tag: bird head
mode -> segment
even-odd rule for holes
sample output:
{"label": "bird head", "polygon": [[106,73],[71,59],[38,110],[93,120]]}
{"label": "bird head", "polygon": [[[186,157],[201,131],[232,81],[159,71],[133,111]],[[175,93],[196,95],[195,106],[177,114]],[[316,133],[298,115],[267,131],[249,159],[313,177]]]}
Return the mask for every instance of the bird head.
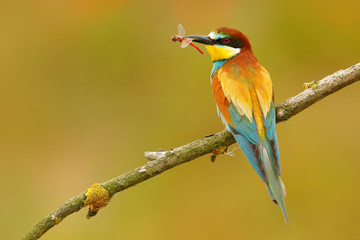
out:
{"label": "bird head", "polygon": [[237,55],[242,51],[249,50],[251,51],[251,46],[248,39],[244,34],[237,30],[232,28],[224,27],[220,27],[215,29],[208,35],[190,35],[185,38],[191,38],[193,42],[197,42],[206,45],[207,50],[211,56],[213,62],[218,61],[227,60],[232,58]]}

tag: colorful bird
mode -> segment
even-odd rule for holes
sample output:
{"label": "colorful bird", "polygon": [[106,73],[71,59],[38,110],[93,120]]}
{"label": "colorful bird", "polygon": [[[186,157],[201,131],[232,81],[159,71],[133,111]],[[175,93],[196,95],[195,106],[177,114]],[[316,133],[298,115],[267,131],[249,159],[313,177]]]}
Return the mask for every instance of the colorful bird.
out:
{"label": "colorful bird", "polygon": [[280,177],[280,162],[277,138],[275,129],[276,121],[274,102],[274,94],[271,79],[268,72],[259,63],[257,59],[254,55],[248,38],[238,30],[226,27],[218,27],[208,35],[193,35],[185,36],[195,42],[205,44],[213,62],[213,66],[211,74],[211,83],[216,102],[218,112],[227,129],[232,133],[238,144],[256,172],[266,184],[269,196],[274,202],[280,206],[286,222],[288,222],[285,206],[284,198],[286,194],[284,185]]}

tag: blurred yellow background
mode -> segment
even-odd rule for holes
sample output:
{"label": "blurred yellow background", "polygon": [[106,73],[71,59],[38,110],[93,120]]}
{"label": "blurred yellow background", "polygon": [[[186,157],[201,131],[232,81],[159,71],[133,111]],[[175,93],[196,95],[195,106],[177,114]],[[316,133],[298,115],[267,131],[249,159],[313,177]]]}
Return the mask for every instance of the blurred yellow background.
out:
{"label": "blurred yellow background", "polygon": [[[248,36],[259,61],[272,74],[277,104],[302,91],[304,82],[320,79],[340,69],[346,68],[360,61],[360,4],[359,0],[329,1],[311,0],[301,1],[237,1],[233,0],[213,1],[175,1],[55,0],[9,1],[0,2],[0,105],[1,109],[0,140],[1,177],[2,186],[0,227],[3,239],[17,239],[26,233],[36,222],[95,182],[103,182],[146,163],[143,151],[176,147],[224,129],[217,115],[209,79],[212,64],[208,54],[202,55],[192,48],[181,49],[179,44],[172,43],[169,38],[177,32],[177,23],[183,24],[188,34],[207,34],[214,28],[223,25],[239,29]],[[44,235],[42,239],[248,239],[359,239],[360,191],[359,186],[360,84],[356,83],[325,99],[286,122],[277,126],[281,154],[282,176],[288,194],[286,201],[290,224],[286,225],[279,208],[270,201],[265,186],[240,151],[235,149],[236,157],[221,156],[212,164],[207,156],[178,167],[116,195],[107,207],[94,218],[87,220],[85,209],[67,218]]]}

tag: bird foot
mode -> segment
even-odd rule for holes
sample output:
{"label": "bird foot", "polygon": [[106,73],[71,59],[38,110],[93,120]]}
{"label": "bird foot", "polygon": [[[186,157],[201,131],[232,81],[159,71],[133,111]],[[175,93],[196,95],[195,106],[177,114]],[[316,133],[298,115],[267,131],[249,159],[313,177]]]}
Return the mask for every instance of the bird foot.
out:
{"label": "bird foot", "polygon": [[215,160],[218,155],[225,154],[227,151],[228,147],[226,146],[220,146],[219,148],[212,152],[211,156],[210,158],[211,162],[215,162]]}

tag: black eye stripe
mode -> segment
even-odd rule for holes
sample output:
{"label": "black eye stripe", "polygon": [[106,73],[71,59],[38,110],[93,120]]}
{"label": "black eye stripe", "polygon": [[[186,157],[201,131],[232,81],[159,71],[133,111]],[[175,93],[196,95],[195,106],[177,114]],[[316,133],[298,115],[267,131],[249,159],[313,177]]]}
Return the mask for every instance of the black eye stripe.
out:
{"label": "black eye stripe", "polygon": [[217,44],[221,44],[222,42],[222,38],[217,39],[215,40]]}
{"label": "black eye stripe", "polygon": [[[220,38],[216,40],[215,39],[216,44],[228,46],[235,48],[241,48],[243,47],[243,43],[239,40],[238,39],[234,39],[226,37],[224,38]],[[228,41],[225,40],[228,39]]]}

